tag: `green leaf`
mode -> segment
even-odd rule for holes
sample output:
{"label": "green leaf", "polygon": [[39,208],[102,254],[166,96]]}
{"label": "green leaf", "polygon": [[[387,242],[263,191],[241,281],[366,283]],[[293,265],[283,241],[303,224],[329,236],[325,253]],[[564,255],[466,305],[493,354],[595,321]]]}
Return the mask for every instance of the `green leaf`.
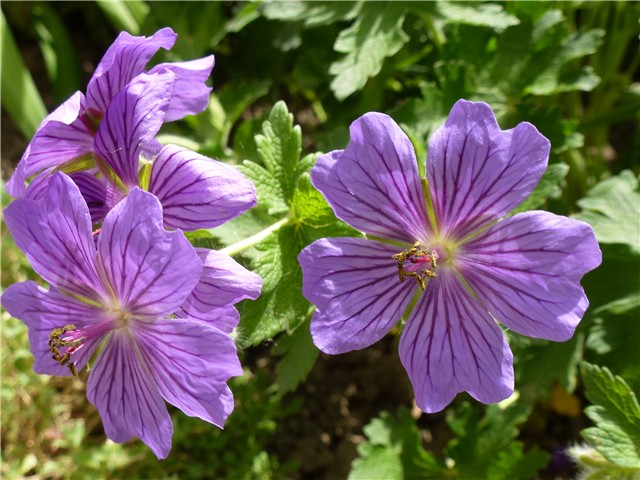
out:
{"label": "green leaf", "polygon": [[498,31],[503,30],[508,27],[519,23],[518,18],[506,13],[500,5],[487,3],[467,4],[456,2],[450,2],[442,1],[435,4],[436,10],[436,15],[444,19],[447,23],[458,24],[463,24],[490,27]]}
{"label": "green leaf", "polygon": [[640,255],[640,198],[640,192],[638,188],[638,180],[631,171],[626,170],[615,176],[600,182],[590,189],[586,197],[578,201],[578,205],[584,210],[575,217],[592,225],[599,243],[604,244],[616,244],[623,247],[629,254]]}
{"label": "green leaf", "polygon": [[273,108],[268,118],[263,125],[262,134],[255,136],[258,153],[263,163],[264,167],[249,161],[245,161],[241,169],[255,184],[258,196],[258,201],[267,208],[270,214],[276,214],[288,211],[292,201],[296,184],[301,173],[306,168],[306,164],[299,165],[301,149],[301,131],[299,126],[293,126],[293,115],[289,113],[285,103],[280,101]]}
{"label": "green leaf", "polygon": [[362,7],[360,14],[354,24],[340,33],[334,45],[334,51],[346,54],[343,58],[331,64],[329,71],[335,77],[331,83],[331,88],[337,99],[342,100],[364,87],[368,79],[378,74],[382,67],[384,59],[397,53],[409,39],[408,35],[401,29],[405,18],[403,3],[385,2],[365,2]]}
{"label": "green leaf", "polygon": [[338,2],[332,1],[317,1],[289,0],[285,2],[279,1],[268,1],[263,4],[261,9],[264,16],[269,19],[274,20],[280,20],[289,22],[302,21],[308,27],[327,25],[340,21],[345,21],[353,19],[359,11],[363,2],[355,1],[342,1]]}
{"label": "green leaf", "polygon": [[420,478],[424,479],[441,478],[445,475],[447,468],[436,460],[434,456],[422,449],[420,434],[414,420],[406,408],[399,408],[397,419],[387,412],[382,412],[379,417],[374,419],[363,429],[368,441],[357,447],[360,457],[355,459],[352,464],[349,480],[363,480],[382,479],[387,480],[411,478]]}
{"label": "green leaf", "polygon": [[289,335],[285,334],[280,337],[272,351],[274,355],[281,356],[276,368],[277,372],[277,379],[278,393],[281,395],[287,392],[292,391],[307,377],[314,365],[319,353],[319,351],[313,343],[310,331],[310,318],[297,327],[293,333]]}
{"label": "green leaf", "polygon": [[522,451],[522,446],[517,443],[513,443],[497,453],[495,462],[490,465],[487,470],[487,480],[529,480],[533,478],[537,478],[538,471],[548,463],[549,458],[549,454],[535,447],[525,453]]}
{"label": "green leaf", "polygon": [[[448,422],[450,427],[458,437],[450,442],[448,448],[448,456],[455,461],[455,468],[460,478],[489,478],[493,480],[510,480],[510,476],[502,477],[502,473],[521,472],[514,478],[526,478],[525,473],[534,472],[545,466],[549,458],[547,454],[535,450],[524,454],[521,442],[514,441],[518,434],[517,426],[526,420],[530,411],[530,406],[513,404],[505,408],[498,404],[488,406],[483,417],[466,402]],[[490,471],[496,476],[490,477]]]}
{"label": "green leaf", "polygon": [[141,35],[141,27],[151,8],[144,2],[139,0],[129,0],[125,2],[121,1],[97,0],[97,3],[117,30],[123,30],[133,35]]}
{"label": "green leaf", "polygon": [[238,343],[241,348],[258,344],[264,340],[272,338],[284,330],[293,331],[303,320],[310,306],[301,293],[302,272],[297,261],[297,255],[304,246],[294,226],[290,225],[280,229],[255,247],[258,253],[252,262],[253,270],[263,278],[263,288],[261,296],[255,301],[241,303],[241,321],[238,331]]}
{"label": "green leaf", "polygon": [[546,203],[547,199],[557,197],[562,193],[561,185],[569,170],[569,166],[563,163],[558,164],[553,164],[549,165],[539,183],[531,194],[520,206],[515,209],[512,213],[517,213],[540,208]]}
{"label": "green leaf", "polygon": [[25,138],[31,138],[42,120],[47,115],[47,111],[30,73],[24,63],[7,24],[4,14],[0,12],[0,69],[3,73],[1,77],[0,96],[2,104]]}
{"label": "green leaf", "polygon": [[33,27],[38,39],[49,77],[53,84],[54,96],[59,101],[63,101],[80,88],[80,78],[79,61],[66,28],[53,7],[47,3],[35,3],[30,10],[34,18],[34,23]]}
{"label": "green leaf", "polygon": [[620,377],[614,375],[605,367],[603,368],[583,362],[583,379],[585,386],[585,395],[594,405],[585,409],[585,413],[596,425],[581,432],[582,436],[590,443],[609,461],[613,464],[627,468],[635,468],[640,475],[640,407],[635,395],[625,381]]}

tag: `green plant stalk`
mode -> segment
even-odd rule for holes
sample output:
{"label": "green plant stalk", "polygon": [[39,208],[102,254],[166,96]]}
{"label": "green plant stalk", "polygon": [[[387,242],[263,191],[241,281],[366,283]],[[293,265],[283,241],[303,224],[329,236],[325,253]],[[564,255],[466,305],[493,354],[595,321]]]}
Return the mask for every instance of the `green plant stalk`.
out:
{"label": "green plant stalk", "polygon": [[292,223],[294,219],[290,216],[288,216],[271,225],[263,230],[245,239],[228,246],[218,251],[221,253],[232,256],[260,243],[272,234],[281,228]]}

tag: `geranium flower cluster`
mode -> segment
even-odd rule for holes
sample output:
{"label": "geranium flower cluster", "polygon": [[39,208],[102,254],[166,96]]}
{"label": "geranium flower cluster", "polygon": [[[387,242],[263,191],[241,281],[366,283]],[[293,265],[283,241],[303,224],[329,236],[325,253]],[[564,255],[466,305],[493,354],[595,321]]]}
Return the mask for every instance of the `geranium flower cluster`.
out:
{"label": "geranium flower cluster", "polygon": [[103,57],[87,87],[86,97],[79,91],[43,120],[6,188],[17,199],[4,210],[5,222],[17,246],[24,251],[36,272],[50,285],[48,291],[31,281],[14,284],[2,294],[2,304],[10,314],[27,323],[35,372],[53,375],[78,375],[91,362],[86,395],[101,415],[107,437],[118,443],[138,436],[161,458],[169,455],[173,425],[164,402],[169,402],[186,413],[222,427],[234,404],[227,380],[242,373],[231,332],[240,320],[234,304],[245,298],[258,298],[262,280],[222,253],[193,247],[181,231],[216,227],[256,204],[255,188],[237,169],[174,145],[161,146],[155,137],[163,123],[205,110],[211,89],[204,84],[213,67],[213,56],[187,62],[158,64],[146,72],[146,65],[159,48],[171,49],[177,36],[167,27],[148,38],[121,34]]}

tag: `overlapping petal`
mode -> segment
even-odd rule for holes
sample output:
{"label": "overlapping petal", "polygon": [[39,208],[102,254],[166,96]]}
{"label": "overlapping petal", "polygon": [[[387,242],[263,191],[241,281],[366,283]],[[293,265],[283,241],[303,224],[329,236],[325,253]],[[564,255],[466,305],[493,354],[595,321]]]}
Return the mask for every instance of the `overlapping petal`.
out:
{"label": "overlapping petal", "polygon": [[200,279],[202,264],[191,245],[180,231],[167,232],[162,225],[162,211],[160,203],[152,194],[136,188],[126,198],[112,209],[106,217],[97,243],[102,269],[116,297],[125,311],[135,315],[162,316],[170,314],[181,306]]}
{"label": "overlapping petal", "polygon": [[[68,325],[73,325],[80,329],[99,320],[101,313],[96,307],[77,301],[71,297],[63,295],[54,290],[48,291],[40,287],[35,282],[29,281],[14,284],[8,287],[3,294],[1,299],[2,305],[13,317],[21,319],[27,325],[30,346],[30,350],[35,359],[33,367],[35,373],[62,376],[70,375],[70,370],[53,359],[49,344],[50,336],[53,330]],[[89,339],[74,355],[73,360],[79,371],[84,367],[99,343],[96,338]]]}
{"label": "overlapping petal", "polygon": [[143,72],[148,62],[160,48],[168,50],[173,47],[177,36],[170,27],[165,27],[149,37],[133,36],[126,32],[121,33],[107,51],[98,65],[87,87],[87,109],[100,115],[104,115],[112,99],[135,77]]}
{"label": "overlapping petal", "polygon": [[550,144],[530,123],[522,123],[510,130],[501,131],[490,107],[486,103],[461,100],[454,105],[444,126],[435,132],[429,144],[427,174],[431,196],[439,228],[445,238],[461,240],[473,232],[502,217],[522,202],[531,192],[539,181],[547,166]]}
{"label": "overlapping petal", "polygon": [[[106,215],[123,197],[123,193],[110,182],[105,181],[104,177],[99,177],[93,172],[85,171],[73,173],[70,176],[79,189],[88,206],[93,224],[101,223],[104,219]],[[35,181],[29,186],[30,190]]]}
{"label": "overlapping petal", "polygon": [[141,324],[135,327],[135,334],[144,362],[149,368],[164,399],[179,408],[188,415],[197,417],[221,427],[233,409],[233,398],[226,383],[231,377],[241,375],[242,369],[239,362],[235,345],[230,337],[222,331],[193,319],[163,319]]}
{"label": "overlapping petal", "polygon": [[460,257],[461,270],[472,288],[497,320],[520,334],[557,341],[567,341],[571,336],[589,304],[579,281],[585,273],[597,267],[601,262],[601,253],[591,227],[584,222],[540,211],[519,214],[501,221],[465,246],[465,254]]}
{"label": "overlapping petal", "polygon": [[448,405],[459,392],[466,391],[474,398],[484,403],[494,403],[509,397],[513,391],[514,382],[511,351],[504,336],[494,321],[478,301],[471,297],[452,272],[441,272],[438,278],[430,282],[425,292],[418,301],[408,320],[402,335],[399,348],[401,360],[413,384],[417,405],[427,413],[438,412]]}
{"label": "overlapping petal", "polygon": [[167,145],[161,150],[153,163],[149,191],[158,197],[163,206],[165,226],[190,230],[216,227],[239,215],[256,204],[256,194],[254,185],[237,169],[229,165],[205,157],[187,149],[173,145]]}
{"label": "overlapping petal", "polygon": [[91,299],[98,299],[103,292],[101,283],[95,265],[95,248],[93,243],[90,216],[86,204],[77,187],[65,174],[57,173],[51,179],[45,196],[41,202],[26,198],[16,199],[4,211],[5,221],[16,244],[26,255],[36,272],[48,282],[61,290]]}
{"label": "overlapping petal", "polygon": [[157,385],[148,365],[140,361],[140,354],[130,334],[125,332],[114,332],[109,338],[90,375],[87,388],[87,396],[90,402],[95,405],[101,415],[106,435],[115,442],[122,443],[136,436],[146,443],[159,458],[166,458],[170,452],[173,429],[172,422]]}
{"label": "overlapping petal", "polygon": [[137,186],[139,182],[138,177],[140,153],[145,143],[150,142],[161,128],[176,80],[175,73],[166,70],[152,75],[141,74],[114,96],[100,125],[95,140],[95,151],[108,165],[125,185],[129,187]]}
{"label": "overlapping petal", "polygon": [[176,73],[177,79],[165,119],[165,123],[183,118],[188,115],[194,115],[203,111],[207,108],[209,101],[209,95],[212,89],[204,83],[210,75],[214,65],[214,55],[195,60],[182,62],[164,63],[157,65],[148,72],[152,74],[166,69]]}
{"label": "overlapping petal", "polygon": [[412,281],[399,282],[397,264],[390,256],[399,252],[397,248],[374,241],[354,238],[329,238],[316,241],[303,250],[298,257],[303,273],[303,295],[317,307],[311,322],[311,331],[314,342],[322,351],[333,354],[342,353],[367,347],[382,338],[402,316],[418,288],[417,283]]}
{"label": "overlapping petal", "polygon": [[429,231],[425,200],[413,146],[406,135],[389,116],[379,113],[368,113],[353,122],[350,128],[351,142],[345,150],[334,151],[319,157],[311,175],[313,185],[322,192],[338,217],[359,230],[375,236],[409,242],[426,239]]}
{"label": "overlapping petal", "polygon": [[196,252],[203,263],[203,268],[200,280],[178,312],[179,316],[188,316],[208,323],[226,333],[230,332],[237,326],[239,319],[239,314],[233,305],[244,299],[255,299],[260,295],[262,280],[258,275],[246,269],[229,256],[213,250],[196,248]]}
{"label": "overlapping petal", "polygon": [[41,172],[50,167],[58,167],[93,151],[93,135],[81,117],[84,107],[85,98],[81,92],[77,92],[45,118],[38,128],[21,159],[14,173],[6,185],[7,192],[12,196],[17,197],[25,195],[25,182],[27,178]]}

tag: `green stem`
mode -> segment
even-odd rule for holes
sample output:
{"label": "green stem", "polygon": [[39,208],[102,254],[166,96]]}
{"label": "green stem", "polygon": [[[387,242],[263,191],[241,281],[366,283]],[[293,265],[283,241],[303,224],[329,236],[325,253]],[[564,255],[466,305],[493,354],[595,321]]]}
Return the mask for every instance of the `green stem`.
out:
{"label": "green stem", "polygon": [[228,246],[218,251],[221,253],[232,256],[241,252],[261,242],[274,232],[287,225],[292,222],[292,218],[288,216],[273,224],[261,231],[245,239]]}

